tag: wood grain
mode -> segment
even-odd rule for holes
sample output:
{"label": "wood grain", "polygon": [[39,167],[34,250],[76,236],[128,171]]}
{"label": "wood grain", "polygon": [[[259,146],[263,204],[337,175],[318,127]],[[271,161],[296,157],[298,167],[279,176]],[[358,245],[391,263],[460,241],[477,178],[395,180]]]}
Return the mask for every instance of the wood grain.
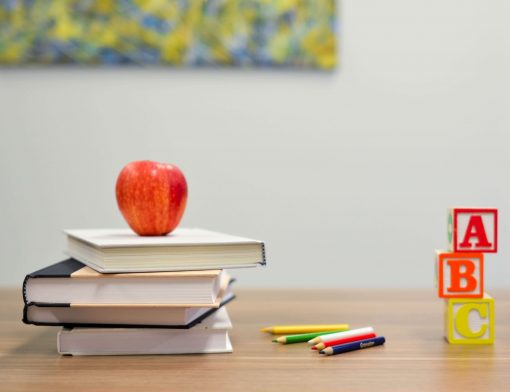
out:
{"label": "wood grain", "polygon": [[[434,297],[434,291],[358,290],[238,290],[238,299],[228,306],[234,326],[231,336],[234,347],[234,354],[124,357],[61,357],[55,352],[57,328],[28,326],[21,324],[22,301],[20,291],[2,289],[0,293],[0,391],[140,391],[144,390],[161,391],[177,390],[182,391],[214,390],[231,391],[336,391],[478,391],[507,391],[510,383],[510,291],[491,291],[496,301],[496,344],[492,346],[450,346],[442,339],[443,311],[442,302]],[[304,344],[286,345],[271,344],[271,335],[260,333],[259,328],[273,324],[349,323],[354,327],[371,325],[388,340],[385,346],[324,358],[312,352]]]}

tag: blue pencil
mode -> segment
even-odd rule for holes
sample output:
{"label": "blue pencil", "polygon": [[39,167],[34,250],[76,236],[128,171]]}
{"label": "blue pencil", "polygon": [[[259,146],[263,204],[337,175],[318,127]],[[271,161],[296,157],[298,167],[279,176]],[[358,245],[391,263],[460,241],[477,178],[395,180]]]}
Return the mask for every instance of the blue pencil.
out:
{"label": "blue pencil", "polygon": [[363,340],[350,343],[347,343],[335,346],[331,346],[319,351],[320,354],[329,355],[334,355],[356,350],[377,346],[385,343],[385,338],[382,336],[378,337]]}

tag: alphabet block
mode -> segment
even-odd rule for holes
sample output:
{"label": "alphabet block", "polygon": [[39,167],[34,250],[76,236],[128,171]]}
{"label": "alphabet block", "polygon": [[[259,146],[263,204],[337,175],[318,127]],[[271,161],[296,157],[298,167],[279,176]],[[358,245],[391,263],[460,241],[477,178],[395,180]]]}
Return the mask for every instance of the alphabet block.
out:
{"label": "alphabet block", "polygon": [[445,300],[445,338],[451,344],[494,344],[494,300],[485,292],[484,297],[479,299],[453,298]]}
{"label": "alphabet block", "polygon": [[452,253],[441,251],[436,251],[437,257],[436,263],[438,296],[442,298],[482,298],[484,294],[484,255],[481,253]]}
{"label": "alphabet block", "polygon": [[497,209],[493,208],[450,208],[448,216],[448,238],[449,250],[455,252],[472,252],[497,253],[497,240],[498,218]]}

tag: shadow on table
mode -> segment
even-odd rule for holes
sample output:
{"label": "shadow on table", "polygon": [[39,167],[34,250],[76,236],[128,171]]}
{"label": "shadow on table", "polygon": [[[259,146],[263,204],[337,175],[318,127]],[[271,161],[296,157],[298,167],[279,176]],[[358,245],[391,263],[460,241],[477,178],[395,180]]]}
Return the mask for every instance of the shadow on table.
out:
{"label": "shadow on table", "polygon": [[[39,332],[32,334],[29,338],[24,340],[23,343],[13,348],[7,352],[8,356],[25,355],[30,355],[34,356],[51,354],[53,355],[57,353],[56,344],[57,329],[46,329]],[[0,363],[1,365],[1,358]]]}

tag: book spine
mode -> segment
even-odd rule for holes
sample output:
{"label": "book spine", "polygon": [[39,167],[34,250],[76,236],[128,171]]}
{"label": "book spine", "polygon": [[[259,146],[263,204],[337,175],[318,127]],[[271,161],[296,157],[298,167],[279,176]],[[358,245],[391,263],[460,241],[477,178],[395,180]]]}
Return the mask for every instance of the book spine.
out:
{"label": "book spine", "polygon": [[59,326],[63,324],[59,323],[53,323],[39,322],[32,320],[31,321],[28,317],[28,311],[31,306],[48,307],[70,307],[70,304],[53,304],[39,303],[32,302],[28,303],[25,303],[23,310],[22,322],[25,324],[37,325],[50,326]]}
{"label": "book spine", "polygon": [[266,258],[265,243],[263,242],[262,241],[261,246],[262,260],[261,265],[265,266],[266,264]]}
{"label": "book spine", "polygon": [[22,322],[25,324],[31,324],[31,323],[28,319],[27,315],[28,311],[28,306],[29,305],[25,304],[23,309],[23,313]]}
{"label": "book spine", "polygon": [[31,277],[30,275],[26,275],[24,279],[22,287],[22,291],[23,301],[25,305],[28,303],[27,298],[27,285],[28,281]]}

